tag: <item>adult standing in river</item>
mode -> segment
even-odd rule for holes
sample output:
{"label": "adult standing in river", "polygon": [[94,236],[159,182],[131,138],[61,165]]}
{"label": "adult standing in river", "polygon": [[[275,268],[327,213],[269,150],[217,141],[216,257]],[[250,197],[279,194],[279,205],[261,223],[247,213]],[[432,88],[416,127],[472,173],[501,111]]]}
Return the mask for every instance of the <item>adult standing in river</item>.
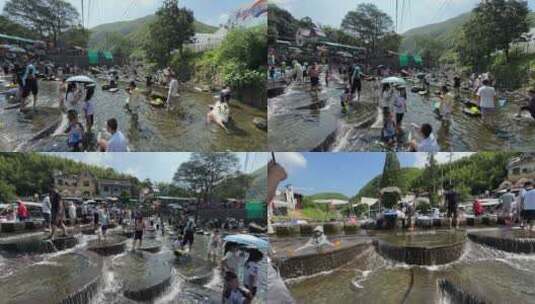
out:
{"label": "adult standing in river", "polygon": [[310,76],[311,82],[311,90],[312,92],[316,92],[320,90],[319,85],[320,87],[320,81],[319,77],[320,72],[318,66],[318,64],[314,62],[309,68],[308,71],[308,75]]}
{"label": "adult standing in river", "polygon": [[178,100],[179,96],[178,89],[179,91],[179,85],[174,72],[168,69],[167,74],[167,79],[169,86],[168,94],[166,103],[167,107],[167,110],[170,111],[175,109],[175,104]]}
{"label": "adult standing in river", "polygon": [[524,195],[523,203],[522,208],[522,218],[524,225],[521,226],[524,227],[528,225],[530,232],[533,227],[533,223],[535,220],[535,190],[533,187],[532,182],[527,182],[527,189]]}
{"label": "adult standing in river", "polygon": [[26,63],[25,71],[22,77],[22,84],[23,88],[21,105],[20,106],[20,110],[22,111],[26,105],[27,98],[31,93],[33,96],[33,109],[35,112],[36,108],[38,90],[37,71],[33,63],[33,58],[25,57]]}
{"label": "adult standing in river", "polygon": [[497,97],[496,90],[490,85],[490,81],[487,79],[482,80],[482,86],[478,89],[477,94],[478,100],[481,110],[481,114],[484,121],[488,124],[492,124],[492,121],[495,115],[496,109],[496,103]]}
{"label": "adult standing in river", "polygon": [[58,227],[62,229],[64,236],[67,236],[66,228],[64,223],[65,211],[64,203],[61,196],[55,188],[51,187],[49,191],[49,195],[51,204],[51,232],[48,238],[53,240],[56,230]]}
{"label": "adult standing in river", "polygon": [[44,220],[45,227],[50,231],[51,229],[51,205],[50,198],[49,194],[46,194],[43,199],[41,205],[41,209]]}
{"label": "adult standing in river", "polygon": [[457,212],[459,201],[459,194],[454,190],[452,185],[448,185],[448,190],[445,194],[445,200],[447,207],[447,216],[450,220],[449,219],[449,224],[450,228],[454,227],[457,228],[458,224],[457,217],[458,219],[458,210]]}

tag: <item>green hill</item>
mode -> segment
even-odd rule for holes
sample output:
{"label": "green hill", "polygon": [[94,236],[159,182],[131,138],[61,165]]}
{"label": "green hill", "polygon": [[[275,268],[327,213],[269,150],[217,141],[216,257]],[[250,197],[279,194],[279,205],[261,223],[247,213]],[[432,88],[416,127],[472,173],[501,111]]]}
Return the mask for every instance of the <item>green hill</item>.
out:
{"label": "green hill", "polygon": [[[429,36],[435,38],[447,47],[453,46],[456,33],[458,32],[463,24],[468,21],[471,15],[471,11],[439,23],[431,24],[409,30],[402,35],[403,39],[401,47],[402,52],[408,51],[409,52],[417,52],[416,47],[416,43],[415,41],[418,36]],[[535,27],[535,12],[531,12],[529,16],[531,27]]]}
{"label": "green hill", "polygon": [[[383,174],[380,174],[371,180],[363,187],[360,190],[354,198],[355,200],[364,197],[376,197],[379,190],[379,184]],[[414,168],[401,168],[401,178],[405,183],[399,186],[403,192],[406,192],[416,179],[420,176],[424,169]]]}
{"label": "green hill", "polygon": [[[153,14],[147,16],[129,21],[123,21],[104,24],[95,27],[91,29],[91,36],[89,42],[89,48],[96,49],[102,49],[106,47],[106,37],[112,33],[119,34],[132,41],[136,44],[141,39],[148,34],[148,25],[157,17]],[[212,33],[214,32],[219,28],[196,21],[194,23],[195,29],[197,33]]]}
{"label": "green hill", "polygon": [[348,199],[350,198],[343,194],[334,192],[322,192],[324,193],[319,193],[306,197],[312,200],[320,200],[331,199],[346,200],[350,200]]}

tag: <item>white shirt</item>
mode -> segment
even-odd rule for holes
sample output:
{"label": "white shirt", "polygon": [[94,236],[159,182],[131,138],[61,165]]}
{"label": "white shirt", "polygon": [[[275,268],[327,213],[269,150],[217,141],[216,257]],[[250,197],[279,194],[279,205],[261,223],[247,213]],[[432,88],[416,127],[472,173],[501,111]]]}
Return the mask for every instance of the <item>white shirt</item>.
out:
{"label": "white shirt", "polygon": [[71,110],[75,110],[79,115],[81,111],[81,108],[80,95],[76,93],[71,91],[72,92],[67,93],[66,98],[66,107],[68,111]]}
{"label": "white shirt", "polygon": [[242,259],[239,255],[238,253],[233,253],[232,251],[228,251],[225,255],[223,259],[228,267],[230,271],[235,272],[233,273],[238,274],[240,264]]}
{"label": "white shirt", "polygon": [[87,116],[94,115],[95,105],[94,106],[94,102],[91,98],[89,101],[85,101],[83,107],[84,112],[85,110],[85,115]]}
{"label": "white shirt", "polygon": [[42,212],[48,214],[52,213],[51,212],[51,206],[50,197],[47,195],[43,200],[41,206]]}
{"label": "white shirt", "polygon": [[168,95],[168,100],[169,100],[173,97],[179,96],[178,95],[178,81],[175,79],[173,79],[170,81]]}
{"label": "white shirt", "polygon": [[433,134],[430,134],[430,136],[421,140],[417,147],[417,152],[430,152],[435,153],[440,151],[440,148]]}
{"label": "white shirt", "polygon": [[127,141],[123,134],[118,130],[112,135],[112,136],[108,142],[106,152],[127,152]]}
{"label": "white shirt", "polygon": [[534,189],[527,191],[524,196],[524,202],[523,209],[526,210],[535,210],[535,189]]}
{"label": "white shirt", "polygon": [[495,104],[494,100],[496,95],[496,90],[492,87],[487,86],[483,86],[478,90],[477,94],[481,99],[480,103],[480,107],[485,108],[495,108]]}

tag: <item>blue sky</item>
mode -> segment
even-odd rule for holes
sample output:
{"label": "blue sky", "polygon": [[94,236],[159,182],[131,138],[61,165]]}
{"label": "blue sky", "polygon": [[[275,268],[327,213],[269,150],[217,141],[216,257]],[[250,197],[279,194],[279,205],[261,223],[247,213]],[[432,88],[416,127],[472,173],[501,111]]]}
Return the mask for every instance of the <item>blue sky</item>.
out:
{"label": "blue sky", "polygon": [[[283,182],[278,186],[283,187],[287,184],[293,185],[297,192],[305,194],[313,194],[323,192],[337,192],[342,193],[348,196],[353,196],[370,180],[382,172],[385,154],[383,153],[302,153],[286,152],[288,153],[275,153],[276,160],[286,169],[289,178]],[[402,167],[423,167],[426,162],[427,153],[397,153]],[[438,153],[436,156],[437,161],[441,163],[447,162],[449,158],[449,153]],[[451,158],[454,160],[473,154],[471,153],[454,153]]]}
{"label": "blue sky", "polygon": [[[167,153],[163,152],[147,153],[138,152],[134,153],[101,153],[93,152],[91,153],[48,153],[58,156],[68,158],[86,163],[100,166],[113,168],[120,172],[135,176],[141,180],[148,178],[154,181],[163,182],[171,182],[173,176],[180,164],[188,160],[191,153],[183,152],[172,152]],[[259,152],[249,153],[236,153],[240,159],[241,169],[243,171],[251,172],[267,164],[268,153]],[[248,154],[249,159],[247,167],[244,170],[245,160]]]}
{"label": "blue sky", "polygon": [[[86,12],[89,12],[89,27],[93,27],[100,24],[118,21],[129,20],[146,16],[155,12],[161,4],[163,0],[83,0]],[[179,0],[180,6],[185,6],[192,10],[197,20],[216,26],[225,22],[229,13],[235,11],[243,5],[252,3],[252,0]],[[72,4],[81,12],[81,0],[66,0]],[[0,0],[0,9],[2,10],[7,0]],[[92,9],[88,9],[90,4]]]}
{"label": "blue sky", "polygon": [[[359,3],[374,3],[382,10],[389,14],[395,20],[395,7],[396,0],[269,0],[287,9],[296,17],[301,18],[309,15],[314,21],[324,25],[328,25],[339,27],[344,17],[347,12],[356,8]],[[443,21],[469,11],[475,7],[481,0],[398,0],[400,12],[403,3],[405,3],[405,11],[403,23],[401,20],[401,14],[399,14],[398,21],[400,28],[399,32],[403,32],[412,28]],[[535,0],[529,0],[528,3],[531,9],[535,10]]]}

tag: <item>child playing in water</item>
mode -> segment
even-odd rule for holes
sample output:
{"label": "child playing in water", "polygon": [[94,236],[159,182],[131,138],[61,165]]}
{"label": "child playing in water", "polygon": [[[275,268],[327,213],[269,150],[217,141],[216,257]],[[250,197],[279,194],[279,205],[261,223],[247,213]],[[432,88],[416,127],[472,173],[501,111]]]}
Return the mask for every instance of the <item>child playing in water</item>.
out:
{"label": "child playing in water", "polygon": [[67,135],[67,145],[71,148],[73,152],[81,152],[82,148],[83,137],[84,131],[82,124],[78,120],[78,116],[76,110],[69,110],[67,114],[68,119],[69,123],[67,129],[64,131]]}
{"label": "child playing in water", "polygon": [[224,289],[223,293],[223,297],[222,304],[247,304],[251,303],[253,297],[250,292],[239,287],[240,283],[236,274],[228,271],[225,275],[225,285],[228,287]]}
{"label": "child playing in water", "polygon": [[244,285],[250,292],[252,297],[256,296],[258,284],[259,266],[259,262],[263,259],[263,254],[259,251],[255,249],[251,249],[249,252],[249,257],[245,265]]}
{"label": "child playing in water", "polygon": [[396,123],[394,119],[393,113],[388,113],[385,119],[382,132],[383,136],[383,140],[387,145],[392,146],[395,144],[396,140],[397,130]]}
{"label": "child playing in water", "polygon": [[347,113],[348,111],[349,101],[350,103],[351,97],[350,89],[351,88],[347,87],[344,89],[344,93],[340,96],[341,101],[342,113]]}

